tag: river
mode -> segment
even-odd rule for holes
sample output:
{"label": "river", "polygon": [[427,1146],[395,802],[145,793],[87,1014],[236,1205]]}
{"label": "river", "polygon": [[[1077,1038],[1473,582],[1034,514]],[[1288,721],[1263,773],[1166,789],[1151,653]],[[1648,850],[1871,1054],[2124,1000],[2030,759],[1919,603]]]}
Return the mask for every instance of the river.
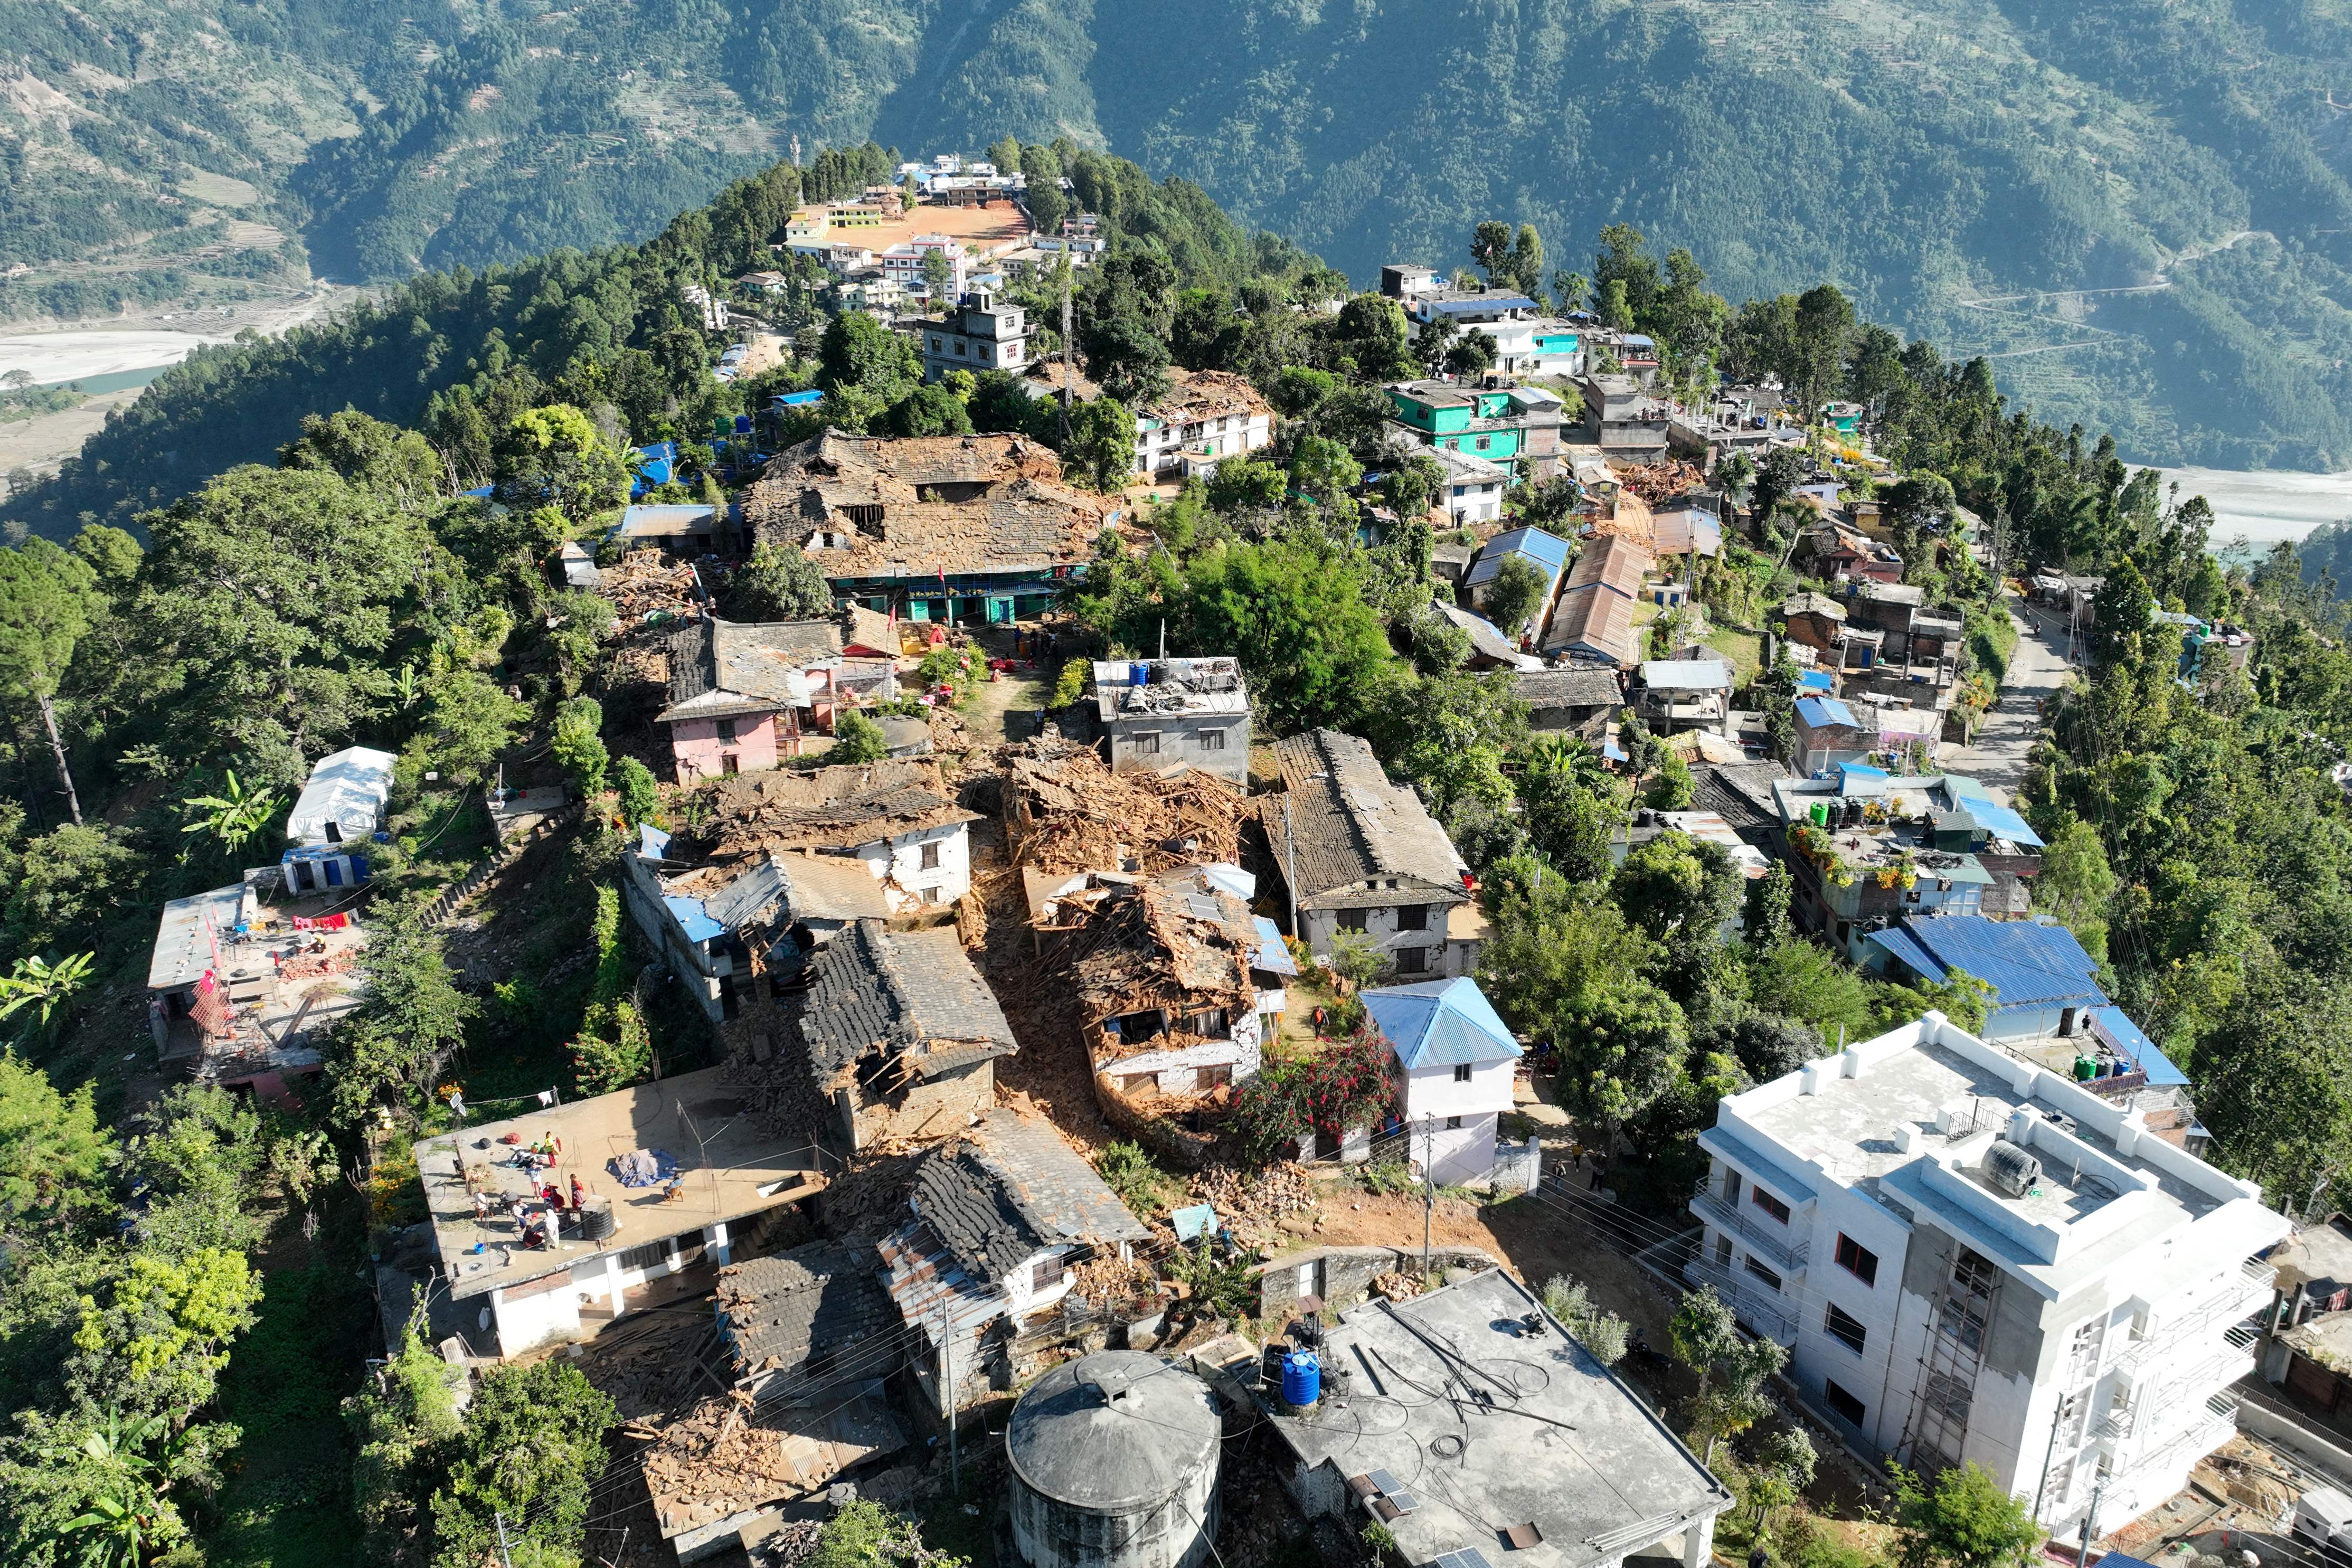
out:
{"label": "river", "polygon": [[2260,551],[2281,541],[2299,541],[2321,524],[2352,521],[2352,470],[2335,474],[2272,470],[2231,470],[2199,468],[2158,468],[2168,484],[2178,481],[2183,495],[2203,494],[2218,518],[2210,536],[2214,547],[2224,548],[2242,539]]}

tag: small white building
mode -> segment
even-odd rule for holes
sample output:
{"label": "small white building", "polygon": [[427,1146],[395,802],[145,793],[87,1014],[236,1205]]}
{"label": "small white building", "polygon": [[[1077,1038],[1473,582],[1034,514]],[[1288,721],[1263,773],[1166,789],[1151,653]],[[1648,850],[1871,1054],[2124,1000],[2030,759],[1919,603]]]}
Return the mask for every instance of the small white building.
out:
{"label": "small white building", "polygon": [[1433,459],[1446,471],[1437,503],[1456,527],[1500,521],[1503,498],[1511,479],[1506,468],[1478,457],[1433,446],[1413,454]]}
{"label": "small white building", "polygon": [[819,768],[809,773],[770,773],[727,775],[718,781],[719,841],[722,853],[740,848],[804,849],[855,858],[880,884],[892,914],[910,914],[924,907],[951,905],[971,887],[968,826],[979,815],[959,805],[940,777],[937,763],[922,757]]}
{"label": "small white building", "polygon": [[1225,458],[1259,450],[1271,444],[1274,408],[1245,377],[1229,373],[1170,370],[1170,391],[1155,402],[1136,410],[1135,473],[1149,479],[1164,475],[1178,479],[1207,476]]}
{"label": "small white building", "polygon": [[398,759],[394,752],[353,746],[320,758],[291,811],[286,826],[289,844],[298,846],[368,841],[382,826]]}
{"label": "small white building", "polygon": [[2229,1386],[2253,1367],[2254,1333],[2240,1325],[2271,1303],[2273,1272],[2258,1258],[2289,1232],[2253,1184],[2227,1175],[2152,1131],[2136,1104],[2116,1102],[1991,1046],[1935,1014],[1721,1102],[1717,1122],[1698,1140],[1714,1162],[1706,1185],[1690,1205],[1706,1228],[1685,1279],[1715,1288],[1750,1329],[1791,1348],[1790,1375],[1807,1402],[1857,1448],[1928,1470],[1972,1460],[2058,1534],[2082,1521],[2097,1481],[2103,1526],[2115,1528],[2181,1489],[2191,1467],[2236,1430]]}
{"label": "small white building", "polygon": [[1367,1012],[1390,1046],[1401,1092],[1406,1157],[1422,1166],[1426,1178],[1444,1186],[1483,1178],[1495,1167],[1500,1116],[1515,1109],[1514,1082],[1521,1047],[1473,979],[1463,978],[1366,990],[1360,995]]}

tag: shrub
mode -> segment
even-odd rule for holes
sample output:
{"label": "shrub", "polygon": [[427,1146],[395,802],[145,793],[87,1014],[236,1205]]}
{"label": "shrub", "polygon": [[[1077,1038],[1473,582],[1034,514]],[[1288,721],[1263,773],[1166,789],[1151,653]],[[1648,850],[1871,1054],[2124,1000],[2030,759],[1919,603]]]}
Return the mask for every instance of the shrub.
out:
{"label": "shrub", "polygon": [[1249,1080],[1237,1100],[1230,1125],[1244,1157],[1261,1164],[1289,1156],[1310,1130],[1334,1135],[1382,1122],[1393,1112],[1397,1091],[1388,1074],[1385,1047],[1376,1035],[1360,1035],[1324,1052],[1268,1066]]}
{"label": "shrub", "polygon": [[1119,1140],[1105,1146],[1098,1162],[1098,1171],[1104,1181],[1133,1213],[1146,1221],[1166,1207],[1175,1184],[1139,1143]]}

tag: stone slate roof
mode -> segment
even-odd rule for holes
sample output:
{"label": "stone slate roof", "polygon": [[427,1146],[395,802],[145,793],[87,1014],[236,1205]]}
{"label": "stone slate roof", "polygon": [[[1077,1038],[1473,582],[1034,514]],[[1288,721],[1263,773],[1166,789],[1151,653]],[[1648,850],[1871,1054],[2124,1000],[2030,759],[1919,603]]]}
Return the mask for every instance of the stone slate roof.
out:
{"label": "stone slate roof", "polygon": [[1605,708],[1623,705],[1625,700],[1615,674],[1605,668],[1591,668],[1522,671],[1514,676],[1515,693],[1532,709],[1577,708]]}
{"label": "stone slate roof", "polygon": [[1301,909],[1374,908],[1406,903],[1465,903],[1469,900],[1459,877],[1464,865],[1446,835],[1412,792],[1391,784],[1366,741],[1337,731],[1318,730],[1284,739],[1275,747],[1286,791],[1260,803],[1276,860]]}
{"label": "stone slate roof", "polygon": [[859,1256],[838,1241],[819,1241],[774,1256],[732,1264],[721,1269],[717,1287],[719,1323],[740,1379],[796,1370],[814,1358],[825,1356],[898,1327],[898,1312],[879,1284],[872,1254]]}
{"label": "stone slate roof", "polygon": [[722,717],[803,704],[808,699],[807,668],[841,657],[841,627],[836,621],[737,623],[713,618],[686,627],[667,639],[670,675],[667,710],[656,719]]}
{"label": "stone slate roof", "polygon": [[1756,835],[1769,836],[1780,828],[1780,817],[1771,792],[1771,780],[1789,776],[1779,763],[1696,764],[1692,769],[1694,810],[1716,812],[1744,841],[1758,845]]}
{"label": "stone slate roof", "polygon": [[877,1052],[901,1057],[913,1075],[928,1079],[1018,1049],[1013,1028],[970,961],[953,927],[893,931],[877,921],[860,919],[819,950],[811,965],[811,980],[795,1021],[799,1037],[827,1079]]}
{"label": "stone slate roof", "polygon": [[1080,1242],[1143,1241],[1150,1236],[1085,1160],[1045,1121],[1001,1108],[987,1114],[964,1140],[927,1156],[915,1179],[914,1205],[929,1232],[957,1262],[978,1279],[997,1281],[1040,1249]]}

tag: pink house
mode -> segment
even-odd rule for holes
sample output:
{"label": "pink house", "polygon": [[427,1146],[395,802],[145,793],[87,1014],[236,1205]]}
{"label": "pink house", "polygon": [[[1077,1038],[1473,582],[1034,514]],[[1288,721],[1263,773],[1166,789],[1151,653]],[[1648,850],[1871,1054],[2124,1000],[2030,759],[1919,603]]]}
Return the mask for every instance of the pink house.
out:
{"label": "pink house", "polygon": [[682,630],[670,639],[669,702],[656,720],[669,728],[677,778],[683,785],[718,775],[772,770],[782,761],[829,748],[836,708],[841,701],[896,697],[895,668],[887,661],[844,657],[841,626],[834,620],[740,625],[714,617]]}

